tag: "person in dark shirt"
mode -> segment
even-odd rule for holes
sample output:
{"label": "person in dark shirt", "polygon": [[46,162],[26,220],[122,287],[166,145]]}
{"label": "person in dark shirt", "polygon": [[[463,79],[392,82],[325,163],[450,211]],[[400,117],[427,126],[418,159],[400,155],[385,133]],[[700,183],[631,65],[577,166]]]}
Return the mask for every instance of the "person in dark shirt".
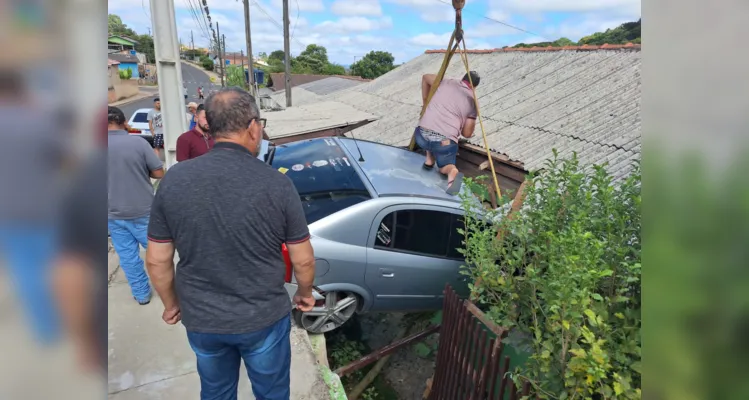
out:
{"label": "person in dark shirt", "polygon": [[[281,249],[286,243],[299,287],[293,301],[301,311],[310,311],[315,303],[312,294],[315,261],[305,216],[299,195],[290,179],[257,158],[261,145],[263,131],[255,98],[240,88],[227,88],[210,95],[205,103],[208,125],[217,143],[210,152],[191,161],[174,165],[161,182],[153,203],[148,232],[147,267],[154,286],[164,305],[163,320],[168,324],[175,324],[181,320],[186,329],[188,340],[197,357],[197,367],[201,382],[201,400],[236,398],[240,358],[244,360],[256,399],[288,400],[290,396],[290,320],[291,302],[285,288],[285,265]],[[180,254],[176,272],[173,263],[175,250]]]}
{"label": "person in dark shirt", "polygon": [[206,119],[204,104],[197,106],[195,115],[196,125],[190,130],[179,136],[176,145],[176,161],[180,162],[195,158],[206,153],[214,146],[215,142],[209,131],[209,126]]}

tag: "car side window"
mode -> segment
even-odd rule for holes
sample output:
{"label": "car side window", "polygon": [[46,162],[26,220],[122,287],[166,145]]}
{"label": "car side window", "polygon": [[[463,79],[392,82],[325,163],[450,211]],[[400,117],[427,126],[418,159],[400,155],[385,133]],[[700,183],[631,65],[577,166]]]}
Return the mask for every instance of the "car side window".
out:
{"label": "car side window", "polygon": [[438,211],[426,210],[401,210],[389,214],[380,221],[375,242],[376,247],[410,252],[439,257],[447,257],[453,218],[452,214]]}

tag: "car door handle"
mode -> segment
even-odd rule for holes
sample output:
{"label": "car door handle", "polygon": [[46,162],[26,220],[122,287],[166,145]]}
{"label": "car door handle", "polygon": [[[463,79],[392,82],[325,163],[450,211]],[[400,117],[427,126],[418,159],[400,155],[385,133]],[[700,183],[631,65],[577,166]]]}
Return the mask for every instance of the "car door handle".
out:
{"label": "car door handle", "polygon": [[389,278],[393,278],[394,276],[394,271],[390,269],[380,268],[380,272],[382,277]]}

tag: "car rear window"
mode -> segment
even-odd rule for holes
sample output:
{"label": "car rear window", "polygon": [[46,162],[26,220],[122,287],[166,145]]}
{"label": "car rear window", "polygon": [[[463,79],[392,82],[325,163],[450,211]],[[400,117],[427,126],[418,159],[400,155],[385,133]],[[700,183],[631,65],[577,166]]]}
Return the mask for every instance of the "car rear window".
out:
{"label": "car rear window", "polygon": [[371,198],[369,193],[353,165],[355,161],[348,158],[343,149],[331,138],[308,140],[277,146],[272,161],[272,166],[288,176],[294,184],[301,198],[308,224],[312,223],[339,211]]}
{"label": "car rear window", "polygon": [[132,122],[135,123],[148,123],[147,116],[149,114],[140,112],[141,113],[136,113],[134,117]]}

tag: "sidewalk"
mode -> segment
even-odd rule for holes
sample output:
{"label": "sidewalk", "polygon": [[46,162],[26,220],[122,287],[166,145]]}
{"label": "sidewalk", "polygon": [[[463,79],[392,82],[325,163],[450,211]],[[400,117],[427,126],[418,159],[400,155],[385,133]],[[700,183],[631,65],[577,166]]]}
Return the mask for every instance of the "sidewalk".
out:
{"label": "sidewalk", "polygon": [[[109,262],[108,337],[109,347],[108,370],[108,398],[116,400],[175,399],[198,398],[200,391],[200,384],[196,369],[195,355],[188,344],[184,328],[181,324],[173,326],[166,325],[161,318],[163,307],[155,293],[151,303],[145,306],[138,305],[133,299],[125,277],[118,265],[118,256],[110,250]],[[291,400],[326,400],[330,398],[328,387],[323,380],[306,332],[294,326],[291,333],[292,356],[291,375]],[[242,399],[254,399],[244,366],[241,367],[238,395]]]}
{"label": "sidewalk", "polygon": [[139,86],[139,92],[137,95],[108,104],[108,106],[114,106],[114,107],[129,103],[153,96],[158,95],[158,86]]}

